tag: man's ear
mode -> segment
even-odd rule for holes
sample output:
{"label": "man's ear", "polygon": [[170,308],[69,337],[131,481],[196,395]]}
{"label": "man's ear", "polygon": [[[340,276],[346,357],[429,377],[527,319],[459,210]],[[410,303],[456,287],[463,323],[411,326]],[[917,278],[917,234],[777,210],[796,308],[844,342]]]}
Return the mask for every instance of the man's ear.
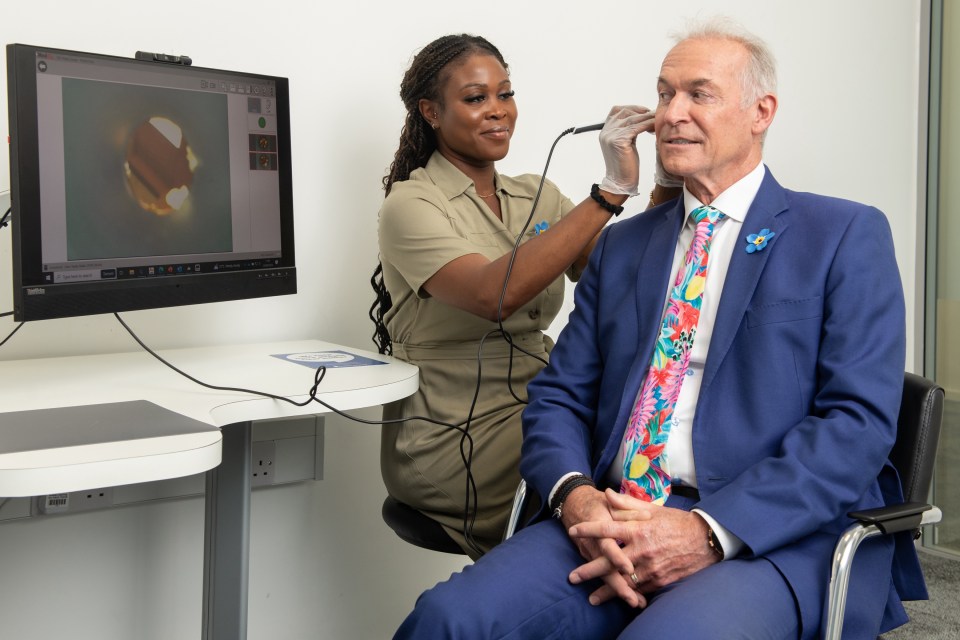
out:
{"label": "man's ear", "polygon": [[769,127],[772,123],[778,107],[778,101],[776,96],[772,94],[766,94],[759,99],[756,104],[755,118],[753,125],[753,133],[756,135],[762,135]]}

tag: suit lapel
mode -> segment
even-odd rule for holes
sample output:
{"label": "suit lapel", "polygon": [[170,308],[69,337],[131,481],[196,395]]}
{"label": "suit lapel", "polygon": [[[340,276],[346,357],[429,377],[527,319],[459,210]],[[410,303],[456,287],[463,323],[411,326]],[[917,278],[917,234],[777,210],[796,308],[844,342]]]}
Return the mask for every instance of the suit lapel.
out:
{"label": "suit lapel", "polygon": [[745,250],[745,244],[738,243],[731,258],[713,331],[703,376],[700,393],[704,393],[712,382],[742,323],[747,309],[769,257],[788,226],[786,216],[777,217],[787,210],[785,191],[776,181],[768,169],[755,199],[748,212],[741,229],[743,236],[768,228],[776,233],[764,250],[748,254]]}

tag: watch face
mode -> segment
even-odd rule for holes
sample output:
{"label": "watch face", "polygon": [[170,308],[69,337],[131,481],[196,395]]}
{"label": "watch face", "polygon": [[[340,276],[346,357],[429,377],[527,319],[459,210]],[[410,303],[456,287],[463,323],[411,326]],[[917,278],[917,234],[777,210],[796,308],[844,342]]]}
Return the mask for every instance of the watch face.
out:
{"label": "watch face", "polygon": [[722,560],[724,557],[724,552],[721,544],[718,538],[712,528],[708,528],[707,538],[708,540],[708,545],[715,551]]}

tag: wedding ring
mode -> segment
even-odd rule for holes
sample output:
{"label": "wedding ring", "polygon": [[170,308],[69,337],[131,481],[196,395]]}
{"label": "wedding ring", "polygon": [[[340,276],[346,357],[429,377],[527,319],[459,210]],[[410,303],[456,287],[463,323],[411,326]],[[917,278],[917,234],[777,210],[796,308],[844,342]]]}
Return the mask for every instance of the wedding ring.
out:
{"label": "wedding ring", "polygon": [[639,579],[635,572],[630,574],[630,578],[635,586],[639,586]]}

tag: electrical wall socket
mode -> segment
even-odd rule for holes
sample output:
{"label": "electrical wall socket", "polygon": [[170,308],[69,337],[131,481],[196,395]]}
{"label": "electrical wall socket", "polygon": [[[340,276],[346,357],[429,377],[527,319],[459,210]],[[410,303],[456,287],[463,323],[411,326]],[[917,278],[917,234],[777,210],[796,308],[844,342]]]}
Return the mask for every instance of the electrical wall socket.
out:
{"label": "electrical wall socket", "polygon": [[277,471],[276,456],[276,441],[272,440],[265,440],[252,442],[251,447],[251,486],[258,486],[274,484]]}
{"label": "electrical wall socket", "polygon": [[60,513],[69,513],[104,508],[113,506],[113,487],[108,487],[83,491],[37,496],[35,506],[37,513],[48,515]]}

